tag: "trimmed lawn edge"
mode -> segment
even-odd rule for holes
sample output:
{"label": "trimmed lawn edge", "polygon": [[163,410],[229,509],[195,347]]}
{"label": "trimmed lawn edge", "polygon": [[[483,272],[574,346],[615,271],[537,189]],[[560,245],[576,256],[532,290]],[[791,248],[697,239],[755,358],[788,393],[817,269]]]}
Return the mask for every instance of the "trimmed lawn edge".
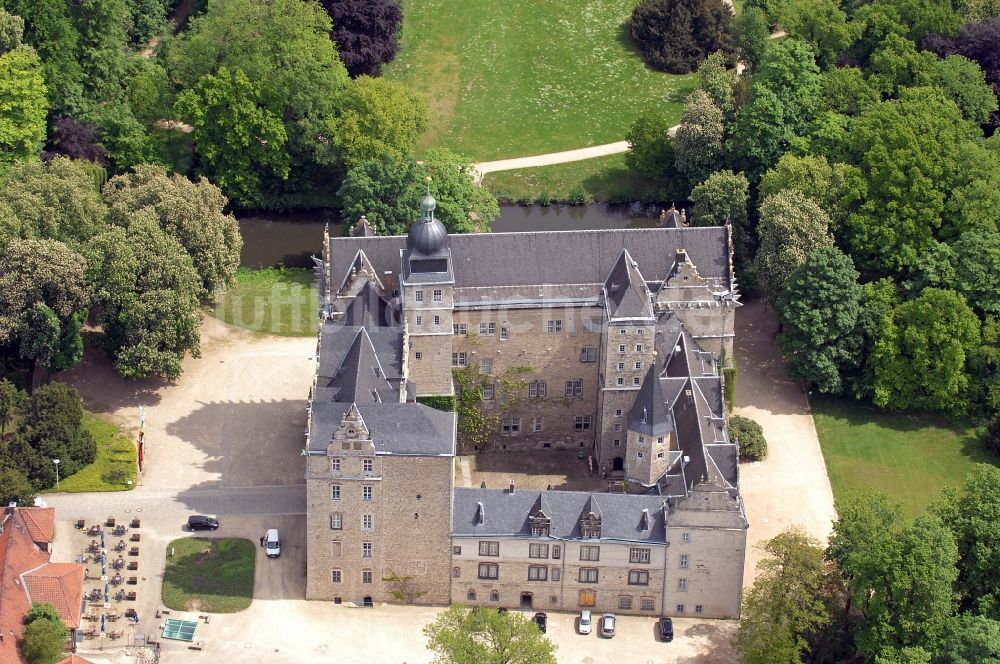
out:
{"label": "trimmed lawn edge", "polygon": [[160,598],[166,607],[173,610],[213,613],[234,613],[245,610],[251,605],[253,597],[256,556],[256,545],[245,538],[221,538],[183,537],[172,541],[166,546],[167,555]]}
{"label": "trimmed lawn edge", "polygon": [[[137,472],[137,450],[135,442],[120,428],[104,419],[100,415],[84,410],[83,426],[95,439],[97,446],[95,461],[68,477],[60,480],[58,489],[52,487],[38,493],[71,493],[125,491],[135,489]],[[105,477],[105,473],[115,466],[120,466],[125,475],[120,483],[109,482]]]}

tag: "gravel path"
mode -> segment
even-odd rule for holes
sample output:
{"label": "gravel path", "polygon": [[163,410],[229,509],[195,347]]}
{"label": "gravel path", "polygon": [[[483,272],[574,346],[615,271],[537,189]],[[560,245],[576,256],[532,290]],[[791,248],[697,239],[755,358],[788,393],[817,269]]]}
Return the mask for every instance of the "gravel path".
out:
{"label": "gravel path", "polygon": [[754,546],[797,524],[825,544],[836,516],[831,486],[807,399],[798,384],[790,380],[784,372],[784,361],[775,342],[778,326],[776,316],[758,301],[748,301],[737,311],[736,355],[739,372],[737,385],[735,414],[746,416],[761,424],[769,445],[768,456],[763,462],[741,464],[740,483],[750,525],[744,579],[747,586],[752,584],[760,553]]}

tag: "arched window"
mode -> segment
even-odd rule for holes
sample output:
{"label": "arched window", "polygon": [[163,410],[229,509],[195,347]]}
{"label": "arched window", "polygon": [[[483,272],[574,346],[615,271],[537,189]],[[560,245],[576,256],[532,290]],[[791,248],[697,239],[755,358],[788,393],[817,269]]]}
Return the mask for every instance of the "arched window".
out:
{"label": "arched window", "polygon": [[467,593],[467,600],[470,601],[475,601],[476,599],[476,591],[472,589],[469,589]]}
{"label": "arched window", "polygon": [[490,594],[490,601],[497,602],[499,602],[500,598],[499,591],[495,590],[493,590]]}

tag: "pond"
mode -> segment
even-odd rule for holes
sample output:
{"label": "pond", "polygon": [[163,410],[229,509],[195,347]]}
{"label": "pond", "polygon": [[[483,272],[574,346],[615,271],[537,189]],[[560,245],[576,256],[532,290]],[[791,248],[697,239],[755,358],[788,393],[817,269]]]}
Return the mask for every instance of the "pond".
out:
{"label": "pond", "polygon": [[[283,265],[289,267],[308,267],[312,265],[310,256],[320,253],[324,224],[329,224],[332,236],[339,234],[340,218],[335,210],[301,210],[288,212],[257,212],[238,217],[244,243],[240,264],[245,267],[257,267]],[[515,232],[557,230],[590,230],[647,227],[656,225],[661,206],[637,204],[625,206],[610,206],[606,204],[592,204],[583,206],[501,206],[501,215],[493,225],[493,232]]]}

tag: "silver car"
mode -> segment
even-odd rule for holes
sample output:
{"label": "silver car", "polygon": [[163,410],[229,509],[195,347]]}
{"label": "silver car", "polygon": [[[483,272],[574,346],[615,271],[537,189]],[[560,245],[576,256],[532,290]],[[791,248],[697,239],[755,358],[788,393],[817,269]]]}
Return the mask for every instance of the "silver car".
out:
{"label": "silver car", "polygon": [[615,634],[616,615],[609,613],[607,613],[602,615],[600,622],[600,635],[605,638],[612,638]]}
{"label": "silver car", "polygon": [[591,633],[592,629],[592,615],[590,610],[582,610],[578,620],[578,633],[582,635],[587,635]]}

